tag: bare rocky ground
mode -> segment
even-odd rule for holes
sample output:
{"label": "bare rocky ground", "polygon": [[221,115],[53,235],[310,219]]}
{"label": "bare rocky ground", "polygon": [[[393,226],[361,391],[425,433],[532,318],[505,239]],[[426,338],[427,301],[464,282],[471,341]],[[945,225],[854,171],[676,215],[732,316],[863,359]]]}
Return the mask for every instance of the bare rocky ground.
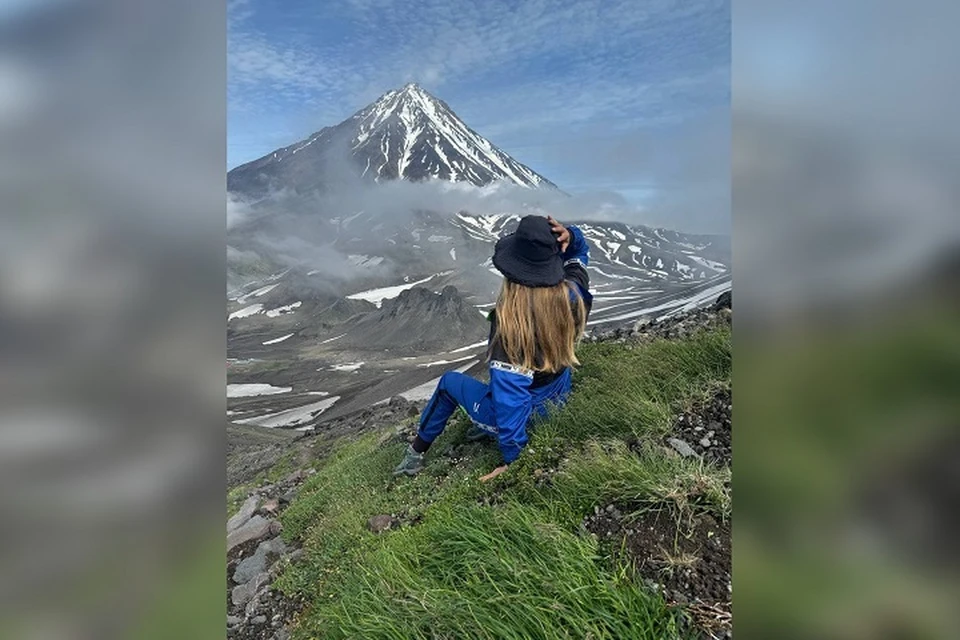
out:
{"label": "bare rocky ground", "polygon": [[300,485],[311,474],[311,470],[293,472],[281,482],[261,487],[253,491],[227,525],[227,637],[245,640],[286,640],[289,636],[288,626],[303,603],[283,596],[270,586],[287,562],[296,562],[302,553],[299,549],[288,547],[279,536],[281,529],[277,516],[294,497]]}
{"label": "bare rocky ground", "polygon": [[598,536],[614,556],[623,556],[651,588],[661,593],[668,604],[684,606],[691,615],[696,626],[711,638],[732,638],[732,615],[731,541],[729,524],[717,522],[712,516],[705,514],[679,520],[669,508],[649,508],[638,513],[628,505],[596,507],[595,513],[584,520],[585,529]]}
{"label": "bare rocky ground", "polygon": [[732,390],[728,387],[716,390],[708,400],[700,403],[691,410],[681,414],[676,418],[672,432],[666,439],[666,443],[683,456],[697,455],[715,465],[729,467],[732,460]]}

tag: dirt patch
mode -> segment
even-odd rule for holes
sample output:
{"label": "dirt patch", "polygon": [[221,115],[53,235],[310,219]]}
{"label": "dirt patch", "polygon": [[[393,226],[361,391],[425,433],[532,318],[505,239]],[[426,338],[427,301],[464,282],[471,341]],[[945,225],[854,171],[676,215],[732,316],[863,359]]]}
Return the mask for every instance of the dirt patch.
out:
{"label": "dirt patch", "polygon": [[681,414],[676,418],[671,433],[663,440],[670,446],[670,438],[677,439],[687,444],[698,455],[711,462],[721,466],[730,466],[732,459],[732,396],[730,388],[723,388],[716,391],[709,399],[694,406],[692,410]]}
{"label": "dirt patch", "polygon": [[708,514],[678,519],[674,511],[665,507],[651,509],[635,514],[626,514],[614,505],[609,505],[585,519],[584,526],[610,548],[613,555],[631,564],[650,587],[662,593],[667,603],[683,606],[690,614],[693,621],[709,638],[732,637],[730,524],[719,522]]}

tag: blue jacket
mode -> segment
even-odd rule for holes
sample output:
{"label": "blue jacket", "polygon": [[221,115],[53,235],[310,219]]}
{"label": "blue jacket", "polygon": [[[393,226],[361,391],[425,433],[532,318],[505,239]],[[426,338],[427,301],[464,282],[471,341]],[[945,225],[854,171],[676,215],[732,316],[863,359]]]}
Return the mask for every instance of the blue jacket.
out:
{"label": "blue jacket", "polygon": [[[509,464],[516,460],[528,440],[527,425],[531,417],[546,414],[551,404],[561,405],[566,401],[571,385],[571,371],[569,367],[555,373],[537,372],[528,370],[509,362],[505,352],[496,337],[496,317],[492,312],[489,349],[490,359],[490,386],[496,419],[498,442],[505,462]],[[574,226],[568,226],[572,239],[562,256],[566,280],[572,284],[571,297],[578,295],[583,299],[587,314],[592,306],[592,296],[589,291],[589,278],[586,269],[589,259],[589,248],[581,230]],[[571,304],[578,306],[575,299],[571,299]]]}

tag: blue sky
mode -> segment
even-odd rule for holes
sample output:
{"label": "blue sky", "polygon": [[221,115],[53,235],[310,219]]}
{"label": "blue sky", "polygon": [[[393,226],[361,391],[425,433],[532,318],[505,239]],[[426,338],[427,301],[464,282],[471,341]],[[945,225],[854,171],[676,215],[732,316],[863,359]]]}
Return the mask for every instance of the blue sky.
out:
{"label": "blue sky", "polygon": [[694,231],[729,232],[730,9],[728,0],[658,0],[514,1],[425,0],[410,3],[385,0],[304,1],[286,0],[230,0],[228,7],[228,164],[230,168],[304,138],[323,127],[340,122],[387,91],[413,80],[448,103],[469,126],[511,155],[573,194],[592,194],[618,203],[638,216],[635,221]]}

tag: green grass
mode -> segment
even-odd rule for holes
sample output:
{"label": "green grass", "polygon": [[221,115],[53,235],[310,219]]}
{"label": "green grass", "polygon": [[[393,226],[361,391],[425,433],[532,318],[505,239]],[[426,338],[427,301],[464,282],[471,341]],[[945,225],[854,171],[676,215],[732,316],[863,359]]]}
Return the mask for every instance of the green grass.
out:
{"label": "green grass", "polygon": [[[501,462],[495,443],[462,444],[467,420],[457,415],[428,454],[426,469],[415,478],[392,479],[390,473],[406,445],[375,433],[345,445],[323,462],[282,516],[284,538],[302,541],[305,557],[281,573],[276,585],[287,594],[303,596],[307,602],[294,638],[670,638],[691,636],[682,614],[645,588],[629,567],[617,563],[580,524],[594,507],[614,502],[631,511],[666,505],[679,515],[703,509],[725,519],[730,514],[729,472],[667,454],[659,443],[673,416],[716,385],[729,383],[731,363],[729,330],[714,330],[683,341],[662,341],[641,345],[583,344],[571,402],[532,430],[530,444],[509,471],[486,485],[477,479]],[[377,535],[366,530],[367,519],[381,513],[397,514],[409,525]],[[457,461],[443,454],[450,446],[457,446]],[[627,440],[640,442],[639,453],[627,448]],[[556,470],[545,483],[541,470]]]}

